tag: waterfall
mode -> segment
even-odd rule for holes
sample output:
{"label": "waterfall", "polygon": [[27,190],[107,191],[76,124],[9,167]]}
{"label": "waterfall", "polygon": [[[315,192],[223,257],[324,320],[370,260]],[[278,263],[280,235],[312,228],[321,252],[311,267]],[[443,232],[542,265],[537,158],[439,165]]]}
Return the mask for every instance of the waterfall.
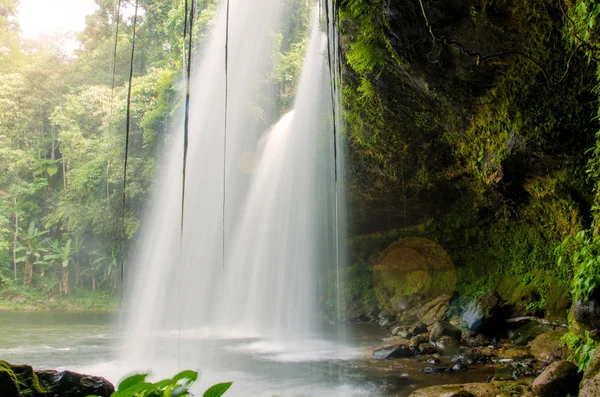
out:
{"label": "waterfall", "polygon": [[[251,104],[268,66],[273,49],[272,32],[283,22],[280,0],[231,0],[229,17],[227,133],[225,142],[225,96],[224,53],[226,16],[222,6],[211,38],[199,54],[193,68],[190,96],[189,141],[183,237],[180,241],[180,220],[182,159],[182,122],[175,125],[171,146],[163,162],[154,197],[149,205],[128,279],[126,336],[122,361],[128,369],[170,370],[179,367],[204,368],[219,361],[218,353],[195,349],[195,341],[204,338],[260,338],[272,340],[310,340],[319,329],[318,311],[323,305],[323,285],[343,260],[345,234],[339,232],[344,210],[342,195],[336,190],[335,165],[343,169],[342,156],[335,153],[333,106],[327,47],[328,35],[320,31],[318,13],[314,13],[311,34],[293,108],[267,131],[257,129]],[[310,344],[288,344],[303,352],[315,347]]]}

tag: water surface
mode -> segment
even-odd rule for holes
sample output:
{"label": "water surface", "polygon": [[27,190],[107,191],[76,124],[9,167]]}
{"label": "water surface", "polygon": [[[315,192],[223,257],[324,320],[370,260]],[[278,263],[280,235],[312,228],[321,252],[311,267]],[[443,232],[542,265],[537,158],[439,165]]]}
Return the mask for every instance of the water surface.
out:
{"label": "water surface", "polygon": [[[374,326],[348,326],[346,343],[339,342],[336,328],[309,338],[274,341],[237,335],[214,334],[206,330],[170,331],[162,335],[161,350],[165,357],[160,366],[151,368],[156,378],[175,374],[179,366],[200,370],[201,378],[196,395],[213,383],[228,381],[235,382],[227,397],[249,396],[316,397],[352,396],[387,397],[405,397],[417,388],[434,384],[482,381],[494,372],[487,367],[471,367],[467,373],[426,375],[419,370],[428,364],[417,359],[377,361],[370,358],[370,352],[386,334]],[[118,316],[107,314],[82,314],[19,312],[0,312],[0,359],[13,363],[27,363],[38,369],[66,369],[105,377],[114,383],[134,369],[124,367],[118,360],[123,337]],[[186,352],[178,353],[183,346]]]}

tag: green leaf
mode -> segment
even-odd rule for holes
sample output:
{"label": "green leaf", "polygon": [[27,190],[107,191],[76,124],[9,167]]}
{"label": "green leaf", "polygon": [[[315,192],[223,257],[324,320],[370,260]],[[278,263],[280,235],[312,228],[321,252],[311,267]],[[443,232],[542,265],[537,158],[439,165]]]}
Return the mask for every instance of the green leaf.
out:
{"label": "green leaf", "polygon": [[56,166],[48,166],[46,170],[49,176],[51,177],[55,175],[58,171],[58,167]]}
{"label": "green leaf", "polygon": [[179,382],[180,380],[184,380],[194,382],[198,379],[198,371],[187,370],[181,372],[173,377],[173,381],[175,382]]}
{"label": "green leaf", "polygon": [[213,386],[206,391],[203,395],[203,397],[219,397],[223,395],[231,386],[233,382],[228,382],[230,383],[221,383]]}
{"label": "green leaf", "polygon": [[123,391],[133,386],[138,384],[143,383],[148,375],[146,374],[138,374],[127,377],[122,381],[121,381],[117,389],[119,391]]}

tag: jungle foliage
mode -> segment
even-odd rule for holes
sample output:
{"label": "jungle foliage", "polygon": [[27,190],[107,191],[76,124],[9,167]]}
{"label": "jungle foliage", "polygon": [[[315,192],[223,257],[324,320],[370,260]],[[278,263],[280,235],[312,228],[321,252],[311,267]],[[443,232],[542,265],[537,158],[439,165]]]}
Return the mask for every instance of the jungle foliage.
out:
{"label": "jungle foliage", "polygon": [[[182,58],[184,9],[183,2],[140,0],[132,87],[128,174],[125,203],[123,197],[126,108],[133,25],[133,2],[122,1],[121,16],[116,16],[118,0],[96,0],[98,10],[87,17],[87,27],[76,37],[80,47],[71,55],[62,46],[63,37],[46,37],[39,41],[20,39],[17,12],[18,0],[1,0],[0,5],[0,299],[13,300],[22,295],[59,297],[74,293],[87,299],[87,291],[100,291],[103,300],[105,290],[114,293],[120,289],[121,258],[133,245],[140,227],[144,204],[155,189],[155,176],[160,166],[159,160],[173,132],[170,128],[182,103],[181,86],[183,62]],[[294,23],[273,33],[274,51],[270,70],[263,78],[277,86],[280,112],[290,106],[302,61],[311,13],[311,0],[286,0],[283,4],[286,13],[291,13]],[[194,36],[200,49],[213,28],[218,4],[217,0],[198,0]],[[273,114],[257,120],[265,128],[278,116]],[[260,93],[254,105],[261,107]]]}

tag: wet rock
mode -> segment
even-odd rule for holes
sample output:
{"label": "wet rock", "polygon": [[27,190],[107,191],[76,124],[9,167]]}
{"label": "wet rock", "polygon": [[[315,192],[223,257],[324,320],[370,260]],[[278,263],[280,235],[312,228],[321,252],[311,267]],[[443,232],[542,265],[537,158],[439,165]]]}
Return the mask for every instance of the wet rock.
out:
{"label": "wet rock", "polygon": [[553,327],[535,322],[530,322],[515,330],[510,337],[510,339],[515,345],[520,346],[524,346],[533,340],[538,336],[543,333],[554,331]]}
{"label": "wet rock", "polygon": [[435,342],[436,347],[438,348],[440,352],[447,356],[450,356],[456,354],[460,351],[460,345],[458,341],[454,338],[450,336],[443,336]]}
{"label": "wet rock", "polygon": [[421,343],[419,347],[419,352],[424,355],[434,354],[437,353],[437,350],[432,344],[428,343]]}
{"label": "wet rock", "polygon": [[566,361],[559,361],[551,364],[533,381],[532,386],[535,393],[540,397],[563,397],[568,395],[575,396],[579,393],[579,384],[582,378],[582,374],[579,374],[577,366],[570,362]]}
{"label": "wet rock", "polygon": [[407,310],[410,309],[411,305],[407,296],[403,295],[401,296],[395,296],[391,301],[391,303],[394,309],[397,313],[402,313]]}
{"label": "wet rock", "polygon": [[452,362],[461,362],[471,364],[480,364],[489,363],[492,359],[493,356],[491,354],[476,350],[474,349],[468,348],[463,350],[462,354],[453,357]]}
{"label": "wet rock", "polygon": [[589,331],[591,335],[596,341],[600,341],[600,299],[596,298],[600,293],[596,293],[587,301],[578,300],[573,304],[572,313],[574,318],[580,326]]}
{"label": "wet rock", "polygon": [[537,359],[544,362],[551,362],[559,360],[568,356],[566,349],[562,344],[560,340],[564,333],[556,332],[546,333],[538,335],[529,345],[531,349],[531,354]]}
{"label": "wet rock", "polygon": [[418,349],[421,344],[429,342],[428,341],[428,340],[425,336],[419,335],[418,335],[411,338],[409,343],[409,347],[413,349]]}
{"label": "wet rock", "polygon": [[0,366],[0,389],[5,397],[20,397],[20,392],[17,381],[13,374],[7,371],[3,371]]}
{"label": "wet rock", "polygon": [[431,374],[440,373],[444,373],[451,372],[451,368],[447,367],[425,367],[421,369],[421,372]]}
{"label": "wet rock", "polygon": [[395,322],[395,318],[392,314],[385,310],[383,310],[379,312],[378,317],[378,323],[380,327],[384,328],[388,328],[392,326]]}
{"label": "wet rock", "polygon": [[440,363],[441,361],[440,359],[436,358],[431,358],[426,361],[429,364],[436,365]]}
{"label": "wet rock", "polygon": [[374,350],[372,354],[375,359],[380,360],[398,358],[404,358],[411,357],[415,354],[407,345],[403,344],[398,344],[396,345],[390,345],[381,347]]}
{"label": "wet rock", "polygon": [[478,397],[473,394],[469,392],[465,391],[459,391],[455,392],[448,392],[441,395],[438,397]]}
{"label": "wet rock", "polygon": [[583,376],[583,380],[581,383],[581,387],[579,397],[595,397],[600,396],[600,349],[598,348],[594,351],[594,355],[588,367],[585,371]]}
{"label": "wet rock", "polygon": [[102,378],[78,374],[70,371],[41,371],[37,373],[40,383],[48,392],[46,397],[84,397],[92,395],[102,397],[109,397],[114,391],[114,386]]}
{"label": "wet rock", "polygon": [[430,335],[430,339],[435,342],[439,339],[444,336],[449,336],[457,340],[461,340],[462,333],[460,329],[445,321],[438,321],[433,324]]}
{"label": "wet rock", "polygon": [[33,397],[85,397],[92,395],[103,397],[109,397],[114,391],[114,386],[102,378],[83,375],[67,371],[60,372],[54,371],[34,371],[31,366],[23,365],[12,365],[4,361],[0,361],[0,389],[2,397],[20,397],[24,396]]}
{"label": "wet rock", "polygon": [[418,306],[414,306],[402,314],[401,319],[413,319],[407,324],[411,324],[416,321],[420,321],[424,323],[428,326],[443,318],[446,314],[452,297],[448,294],[443,294]]}
{"label": "wet rock", "polygon": [[406,330],[402,330],[398,332],[397,336],[404,339],[408,339],[412,337],[412,333]]}
{"label": "wet rock", "polygon": [[456,363],[452,368],[452,372],[462,372],[467,371],[468,367],[464,364],[460,363]]}
{"label": "wet rock", "polygon": [[469,330],[482,330],[486,325],[490,325],[498,321],[496,317],[500,311],[501,298],[496,291],[490,291],[489,293],[480,297],[475,300],[470,300],[463,308],[461,319],[462,324]]}
{"label": "wet rock", "polygon": [[[465,392],[478,397],[516,396],[523,397],[534,397],[532,390],[526,382],[517,382],[514,381],[510,382],[473,383],[432,386],[417,390],[410,394],[409,397],[437,397],[444,396],[449,393],[454,393]],[[448,394],[451,396],[462,396],[455,394]]]}
{"label": "wet rock", "polygon": [[461,339],[464,344],[470,347],[476,347],[487,346],[491,343],[490,339],[483,334],[471,331],[462,332]]}
{"label": "wet rock", "polygon": [[409,328],[408,327],[408,332],[413,336],[420,335],[425,333],[428,331],[427,326],[424,322],[418,322],[414,324]]}

